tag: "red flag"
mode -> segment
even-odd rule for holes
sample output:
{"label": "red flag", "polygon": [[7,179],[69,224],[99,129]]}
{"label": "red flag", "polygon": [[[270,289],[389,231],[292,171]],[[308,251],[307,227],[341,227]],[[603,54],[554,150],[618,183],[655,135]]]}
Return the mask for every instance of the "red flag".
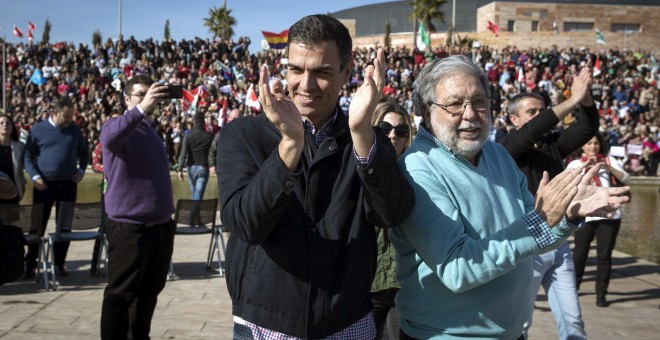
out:
{"label": "red flag", "polygon": [[487,29],[491,31],[496,37],[498,36],[499,26],[489,20],[488,19]]}
{"label": "red flag", "polygon": [[66,47],[66,43],[64,42],[57,42],[59,43],[54,43],[52,46],[55,51],[58,51],[65,48]]}
{"label": "red flag", "polygon": [[595,77],[601,74],[601,63],[600,58],[598,55],[594,65],[593,72],[593,76]]}
{"label": "red flag", "polygon": [[28,30],[28,40],[30,41],[34,40],[32,39],[34,38],[31,30]]}
{"label": "red flag", "polygon": [[32,30],[36,30],[36,27],[32,22],[28,21],[28,31]]}
{"label": "red flag", "polygon": [[246,106],[251,107],[258,111],[261,111],[261,103],[260,103],[257,95],[254,89],[254,84],[250,84],[250,86],[248,89],[246,96],[245,102]]}
{"label": "red flag", "polygon": [[19,38],[21,38],[23,37],[23,33],[15,24],[13,27],[13,35]]}

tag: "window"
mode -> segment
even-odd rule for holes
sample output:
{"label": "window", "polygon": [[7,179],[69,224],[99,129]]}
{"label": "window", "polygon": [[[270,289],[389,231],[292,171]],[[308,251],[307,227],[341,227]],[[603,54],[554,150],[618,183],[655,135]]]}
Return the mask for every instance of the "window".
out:
{"label": "window", "polygon": [[547,18],[548,16],[548,10],[542,10],[539,12],[540,18]]}
{"label": "window", "polygon": [[533,32],[538,31],[538,21],[532,21],[531,24],[531,31]]}
{"label": "window", "polygon": [[532,12],[530,11],[524,11],[523,13],[523,17],[524,16],[530,17],[532,14]]}
{"label": "window", "polygon": [[612,24],[611,27],[611,31],[614,32],[620,32],[635,33],[640,32],[641,25],[639,24],[622,24],[618,23],[620,24]]}
{"label": "window", "polygon": [[514,27],[515,21],[513,20],[508,20],[507,23],[507,31],[512,32],[514,31]]}
{"label": "window", "polygon": [[577,32],[592,31],[594,26],[593,22],[564,22],[564,31],[571,32]]}

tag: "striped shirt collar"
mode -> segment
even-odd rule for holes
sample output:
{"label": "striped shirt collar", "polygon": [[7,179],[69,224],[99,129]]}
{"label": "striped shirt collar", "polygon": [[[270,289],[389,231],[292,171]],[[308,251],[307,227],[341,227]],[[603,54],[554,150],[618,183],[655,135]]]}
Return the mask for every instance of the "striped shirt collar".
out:
{"label": "striped shirt collar", "polygon": [[304,127],[306,131],[315,137],[315,141],[317,145],[320,145],[330,133],[333,125],[336,120],[338,113],[338,109],[336,106],[333,116],[327,121],[317,130],[312,122],[306,117],[302,117]]}

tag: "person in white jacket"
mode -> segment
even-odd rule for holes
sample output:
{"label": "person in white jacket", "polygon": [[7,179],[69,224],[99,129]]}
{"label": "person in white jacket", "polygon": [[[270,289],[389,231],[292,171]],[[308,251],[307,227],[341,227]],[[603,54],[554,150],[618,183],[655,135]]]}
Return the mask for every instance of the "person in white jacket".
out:
{"label": "person in white jacket", "polygon": [[[573,256],[575,266],[576,280],[578,290],[582,279],[590,246],[595,236],[597,240],[596,303],[598,307],[605,307],[609,305],[606,298],[611,272],[611,258],[621,223],[621,210],[617,209],[610,218],[586,217],[586,225],[575,233]],[[603,137],[598,133],[582,147],[582,157],[569,163],[567,168],[585,168],[585,172],[590,167],[600,163],[601,167],[597,175],[593,179],[594,184],[603,187],[612,187],[621,184],[627,184],[629,180],[629,175],[617,160],[603,152],[604,148]]]}

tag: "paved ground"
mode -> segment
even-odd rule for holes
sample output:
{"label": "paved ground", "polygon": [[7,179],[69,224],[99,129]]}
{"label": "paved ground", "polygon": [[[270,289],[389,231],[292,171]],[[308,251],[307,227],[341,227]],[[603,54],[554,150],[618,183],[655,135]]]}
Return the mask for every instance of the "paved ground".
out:
{"label": "paved ground", "polygon": [[[77,242],[71,244],[67,266],[71,276],[59,279],[60,285],[57,291],[45,292],[42,285],[31,281],[20,281],[0,287],[0,339],[99,339],[100,310],[105,278],[90,277],[89,268],[93,242]],[[155,339],[231,339],[232,329],[231,306],[224,278],[220,277],[217,270],[207,271],[204,264],[210,235],[185,236],[178,236],[175,242],[174,268],[180,279],[168,282],[160,297],[153,321],[151,336]],[[596,268],[591,263],[588,267],[580,298],[588,335],[592,339],[657,339],[660,332],[660,266],[645,261],[637,260],[623,253],[615,252],[614,269],[609,298],[612,304],[609,308],[596,308],[593,277]],[[530,339],[557,339],[555,324],[544,295],[540,294],[536,307]]]}

